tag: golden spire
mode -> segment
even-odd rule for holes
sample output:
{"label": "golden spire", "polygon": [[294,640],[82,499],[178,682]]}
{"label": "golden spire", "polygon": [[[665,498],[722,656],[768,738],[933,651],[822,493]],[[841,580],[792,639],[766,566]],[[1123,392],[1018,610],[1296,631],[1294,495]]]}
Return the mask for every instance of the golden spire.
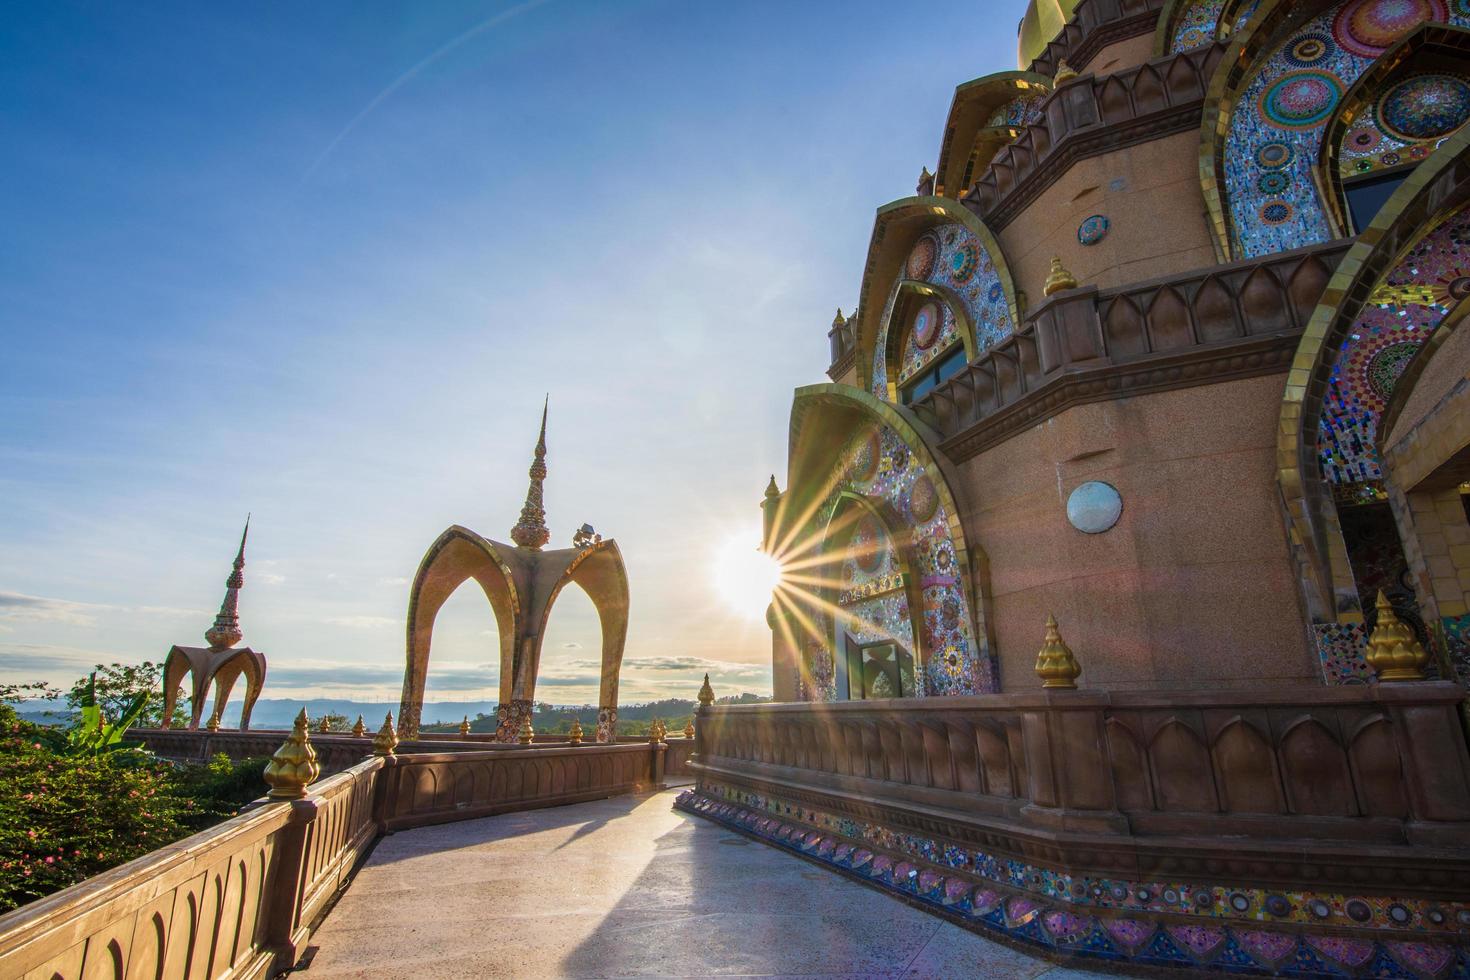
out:
{"label": "golden spire", "polygon": [[389,756],[394,755],[394,751],[398,743],[398,739],[393,724],[393,717],[391,711],[387,714],[383,725],[373,738],[372,743],[374,754],[380,756]]}
{"label": "golden spire", "polygon": [[459,734],[462,736],[467,736],[470,732],[470,722],[466,713],[459,727]]}
{"label": "golden spire", "polygon": [[831,326],[834,328],[840,327],[846,323],[846,320],[840,307],[838,307]]}
{"label": "golden spire", "polygon": [[772,474],[764,493],[765,498],[769,499],[781,496],[775,479],[774,474]]}
{"label": "golden spire", "polygon": [[366,735],[366,728],[363,717],[360,713],[358,718],[351,731],[352,736],[360,738]]}
{"label": "golden spire", "polygon": [[328,718],[324,715],[320,720],[317,730],[319,733],[324,734],[330,733],[331,730]]}
{"label": "golden spire", "polygon": [[1078,77],[1078,72],[1068,65],[1065,59],[1059,59],[1056,66],[1056,70],[1053,82],[1053,87],[1056,88]]}
{"label": "golden spire", "polygon": [[703,683],[698,693],[697,698],[701,707],[709,707],[714,701],[714,694],[711,687],[708,673],[705,673]]}
{"label": "golden spire", "polygon": [[1044,644],[1038,655],[1035,671],[1043,680],[1043,689],[1076,689],[1076,678],[1081,674],[1081,668],[1070,649],[1060,635],[1057,620],[1048,614]]}
{"label": "golden spire", "polygon": [[549,541],[550,533],[546,525],[543,498],[543,483],[547,473],[546,458],[546,425],[549,394],[543,410],[539,439],[534,452],[533,462],[529,470],[530,483],[519,520],[510,532],[515,545],[537,552]]}
{"label": "golden spire", "polygon": [[272,787],[267,797],[276,800],[290,800],[304,798],[307,794],[306,786],[319,776],[320,770],[315,751],[310,744],[308,732],[309,721],[306,711],[303,707],[295,719],[291,734],[272,756],[263,773],[266,783]]}
{"label": "golden spire", "polygon": [[1425,679],[1424,667],[1429,656],[1417,638],[1411,626],[1398,618],[1384,592],[1380,589],[1376,598],[1377,622],[1368,642],[1366,660],[1377,674],[1380,681],[1416,681]]}
{"label": "golden spire", "polygon": [[519,745],[528,745],[533,744],[535,734],[532,724],[529,710],[523,719],[518,738]]}
{"label": "golden spire", "polygon": [[692,715],[684,730],[683,734],[686,740],[692,740],[695,738],[696,732]]}
{"label": "golden spire", "polygon": [[1050,272],[1045,282],[1043,293],[1048,297],[1059,291],[1077,288],[1078,283],[1074,276],[1062,266],[1059,256],[1053,256],[1051,260]]}
{"label": "golden spire", "polygon": [[206,729],[211,732],[217,732],[220,728],[220,719],[219,708],[217,705],[210,716],[206,725]]}
{"label": "golden spire", "polygon": [[584,733],[580,723],[579,719],[574,716],[569,735],[569,744],[575,746],[581,744]]}
{"label": "golden spire", "polygon": [[650,744],[658,744],[663,742],[666,730],[661,720],[655,718],[650,728],[649,740]]}
{"label": "golden spire", "polygon": [[234,560],[232,573],[227,577],[225,597],[213,625],[205,634],[205,639],[211,649],[226,649],[240,642],[242,638],[238,615],[238,594],[243,585],[244,549],[248,535],[249,519],[248,514],[237,554]]}

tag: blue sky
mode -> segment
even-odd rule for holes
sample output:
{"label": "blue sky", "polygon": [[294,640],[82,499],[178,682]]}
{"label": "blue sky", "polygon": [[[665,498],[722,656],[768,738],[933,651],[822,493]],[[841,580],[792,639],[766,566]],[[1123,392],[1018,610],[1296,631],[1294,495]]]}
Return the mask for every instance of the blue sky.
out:
{"label": "blue sky", "polygon": [[[95,661],[160,659],[171,643],[198,643],[218,604],[245,512],[254,512],[241,607],[246,642],[270,657],[267,696],[395,697],[401,681],[408,582],[430,541],[453,522],[504,541],[520,509],[542,396],[550,392],[548,518],[557,547],[585,520],[619,541],[629,565],[633,602],[623,700],[692,694],[706,668],[721,691],[769,691],[769,633],[758,618],[731,610],[711,588],[710,562],[733,535],[757,536],[759,498],[771,471],[783,482],[791,388],[825,380],[827,325],[855,300],[875,207],[911,193],[921,165],[933,166],[954,85],[1013,65],[1019,3],[684,3],[665,1],[482,3],[30,4],[9,9],[0,36],[0,538],[0,680],[70,681]],[[429,674],[429,697],[495,697],[493,617],[467,588],[440,615]],[[595,701],[596,619],[585,596],[566,591],[548,632],[538,697],[561,702]]]}

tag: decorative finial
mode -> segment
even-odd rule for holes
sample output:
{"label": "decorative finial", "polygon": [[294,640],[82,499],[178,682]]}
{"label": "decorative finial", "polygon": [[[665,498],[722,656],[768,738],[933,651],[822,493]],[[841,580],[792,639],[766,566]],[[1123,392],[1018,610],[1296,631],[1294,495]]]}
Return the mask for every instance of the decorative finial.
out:
{"label": "decorative finial", "polygon": [[766,500],[780,496],[780,492],[775,479],[774,474],[772,474],[764,493]]}
{"label": "decorative finial", "polygon": [[708,707],[713,704],[715,698],[710,684],[708,672],[704,676],[703,683],[698,693],[697,698],[701,707]]}
{"label": "decorative finial", "polygon": [[658,744],[663,742],[666,730],[661,720],[655,718],[650,728],[649,740],[650,744]]}
{"label": "decorative finial", "polygon": [[328,734],[331,730],[328,717],[324,715],[319,722],[317,730],[319,734]]}
{"label": "decorative finial", "polygon": [[466,713],[459,727],[459,734],[462,736],[467,736],[470,732],[470,723]]}
{"label": "decorative finial", "polygon": [[352,736],[358,738],[365,737],[367,731],[363,717],[360,713],[351,731]]}
{"label": "decorative finial", "polygon": [[209,732],[216,732],[220,730],[220,718],[218,706],[216,707],[209,717],[206,727]]}
{"label": "decorative finial", "polygon": [[926,166],[924,166],[916,186],[916,193],[921,196],[932,196],[934,192],[935,175],[930,172]]}
{"label": "decorative finial", "polygon": [[523,718],[522,724],[519,732],[518,739],[519,744],[524,745],[533,744],[535,735],[529,711]]}
{"label": "decorative finial", "polygon": [[832,323],[833,328],[842,327],[846,322],[846,320],[840,307],[838,307]]}
{"label": "decorative finial", "polygon": [[373,753],[379,756],[392,756],[398,743],[398,738],[393,723],[393,717],[391,711],[386,716],[384,724],[372,739]]}
{"label": "decorative finial", "polygon": [[687,740],[692,740],[695,738],[696,732],[692,716],[683,731],[684,738]]}
{"label": "decorative finial", "polygon": [[248,514],[237,554],[234,560],[232,573],[227,577],[225,597],[213,625],[205,634],[205,638],[211,649],[219,650],[229,648],[240,642],[243,635],[239,625],[238,608],[238,592],[243,586],[244,553],[250,519]]}
{"label": "decorative finial", "polygon": [[307,794],[307,786],[319,776],[320,768],[314,748],[310,745],[308,732],[309,722],[306,710],[302,708],[295,720],[291,734],[272,756],[263,773],[266,783],[272,787],[268,798],[276,800],[290,800],[304,798]]}
{"label": "decorative finial", "polygon": [[534,453],[533,461],[529,471],[530,482],[519,520],[510,533],[515,545],[538,552],[549,540],[550,532],[546,525],[543,498],[543,483],[547,473],[546,458],[546,425],[549,394],[544,405],[539,438]]}
{"label": "decorative finial", "polygon": [[1038,655],[1035,671],[1043,680],[1043,689],[1076,689],[1076,678],[1081,674],[1081,668],[1070,649],[1060,635],[1057,621],[1050,613],[1047,618],[1044,644]]}
{"label": "decorative finial", "polygon": [[1065,59],[1059,59],[1056,67],[1056,71],[1053,80],[1053,88],[1059,87],[1064,84],[1078,77],[1078,72],[1068,65]]}
{"label": "decorative finial", "polygon": [[1043,291],[1044,295],[1048,297],[1060,291],[1077,288],[1078,283],[1074,276],[1062,266],[1059,256],[1052,256],[1050,272],[1045,282]]}
{"label": "decorative finial", "polygon": [[571,728],[569,734],[569,744],[575,746],[581,744],[584,734],[579,719],[574,716]]}
{"label": "decorative finial", "polygon": [[1380,681],[1391,682],[1424,680],[1428,654],[1417,638],[1411,626],[1398,618],[1384,592],[1380,589],[1376,598],[1377,622],[1368,642],[1366,660],[1376,673]]}

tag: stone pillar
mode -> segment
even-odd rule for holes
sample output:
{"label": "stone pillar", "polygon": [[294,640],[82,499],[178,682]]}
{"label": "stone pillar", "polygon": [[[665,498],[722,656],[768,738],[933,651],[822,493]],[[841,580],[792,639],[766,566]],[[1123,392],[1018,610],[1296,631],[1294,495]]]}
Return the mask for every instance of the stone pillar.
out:
{"label": "stone pillar", "polygon": [[615,743],[616,739],[616,727],[618,712],[616,705],[608,706],[599,706],[595,737],[595,741],[599,744]]}
{"label": "stone pillar", "polygon": [[517,743],[524,719],[531,718],[533,711],[533,701],[526,699],[514,699],[507,703],[500,704],[497,709],[498,718],[495,741],[505,743]]}

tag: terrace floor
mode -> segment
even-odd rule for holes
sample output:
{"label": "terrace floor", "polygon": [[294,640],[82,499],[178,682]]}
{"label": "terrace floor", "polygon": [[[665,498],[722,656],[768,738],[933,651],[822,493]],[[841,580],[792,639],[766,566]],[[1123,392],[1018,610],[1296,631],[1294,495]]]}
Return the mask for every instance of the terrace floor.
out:
{"label": "terrace floor", "polygon": [[969,977],[1065,980],[1105,976],[1051,964],[976,935],[855,882],[710,823],[671,809],[676,790],[409,830],[384,838],[310,943],[318,949],[300,980],[342,980],[346,978],[562,977]]}

